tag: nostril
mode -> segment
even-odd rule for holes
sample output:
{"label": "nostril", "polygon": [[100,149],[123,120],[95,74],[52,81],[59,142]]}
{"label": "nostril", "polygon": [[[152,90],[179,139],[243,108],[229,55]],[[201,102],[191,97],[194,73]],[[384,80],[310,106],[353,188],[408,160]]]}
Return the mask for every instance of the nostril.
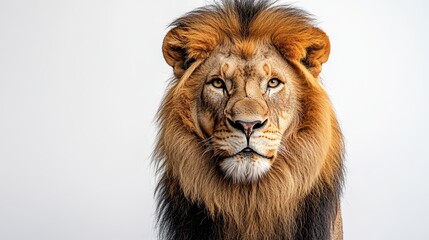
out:
{"label": "nostril", "polygon": [[257,129],[262,127],[266,124],[267,120],[263,121],[265,122],[256,121],[258,122],[253,126],[253,129]]}
{"label": "nostril", "polygon": [[227,119],[231,126],[235,128],[243,131],[244,130],[243,126],[238,122],[240,121],[235,121],[235,122],[231,120],[229,118]]}

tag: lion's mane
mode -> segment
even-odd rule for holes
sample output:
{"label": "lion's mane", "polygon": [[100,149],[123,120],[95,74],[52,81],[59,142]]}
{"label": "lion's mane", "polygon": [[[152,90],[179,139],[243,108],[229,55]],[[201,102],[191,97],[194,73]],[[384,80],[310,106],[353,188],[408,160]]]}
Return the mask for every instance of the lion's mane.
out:
{"label": "lion's mane", "polygon": [[[164,57],[174,68],[175,75],[160,107],[158,115],[159,132],[154,154],[154,159],[160,179],[156,191],[158,202],[158,225],[161,239],[330,239],[332,226],[337,214],[343,179],[343,143],[341,133],[331,103],[318,78],[322,64],[327,60],[329,53],[329,40],[321,30],[313,26],[312,18],[304,11],[288,6],[275,6],[265,1],[227,1],[194,11],[175,21],[163,44]],[[200,96],[198,92],[192,91],[196,81],[192,74],[216,46],[227,40],[240,44],[244,42],[268,42],[274,45],[303,81],[297,88],[297,96],[299,104],[299,118],[282,138],[282,147],[287,151],[280,151],[271,169],[261,181],[243,184],[233,184],[222,176],[217,169],[215,160],[196,122],[195,102]]]}

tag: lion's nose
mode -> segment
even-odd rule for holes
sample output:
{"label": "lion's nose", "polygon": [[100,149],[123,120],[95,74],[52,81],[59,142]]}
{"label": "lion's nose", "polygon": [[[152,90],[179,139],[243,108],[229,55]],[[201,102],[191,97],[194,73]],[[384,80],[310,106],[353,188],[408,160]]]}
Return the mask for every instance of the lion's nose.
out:
{"label": "lion's nose", "polygon": [[245,134],[247,138],[250,138],[250,136],[256,128],[257,129],[262,128],[265,124],[267,120],[263,121],[264,122],[259,121],[255,121],[249,122],[239,120],[235,121],[228,119],[229,123],[235,128],[240,130]]}

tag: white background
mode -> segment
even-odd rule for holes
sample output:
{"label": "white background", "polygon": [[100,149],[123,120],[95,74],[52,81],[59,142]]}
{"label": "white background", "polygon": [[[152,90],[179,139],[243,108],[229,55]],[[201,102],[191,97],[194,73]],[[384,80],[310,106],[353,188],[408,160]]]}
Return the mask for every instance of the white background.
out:
{"label": "white background", "polygon": [[[159,0],[149,3],[142,1],[109,1],[101,0],[47,1],[0,0],[0,239],[8,240],[89,239],[110,240],[155,239],[154,226],[154,173],[150,160],[156,130],[153,119],[171,72],[161,55],[161,42],[170,22],[184,13],[208,2],[200,0],[188,1]],[[429,81],[427,77],[429,49],[429,5],[427,1],[368,1],[308,1],[294,3],[314,14],[331,39],[332,47],[331,57],[323,71],[324,84],[331,97],[343,129],[347,144],[347,178],[343,202],[345,240],[414,239],[429,239],[428,215],[429,211],[429,126]]]}

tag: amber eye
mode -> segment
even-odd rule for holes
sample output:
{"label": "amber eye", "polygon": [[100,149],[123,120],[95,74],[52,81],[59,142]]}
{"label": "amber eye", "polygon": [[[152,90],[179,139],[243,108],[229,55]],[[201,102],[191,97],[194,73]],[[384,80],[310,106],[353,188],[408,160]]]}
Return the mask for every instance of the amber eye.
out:
{"label": "amber eye", "polygon": [[270,88],[274,88],[278,87],[281,83],[282,82],[278,79],[274,78],[272,80],[271,78],[268,82],[267,86]]}
{"label": "amber eye", "polygon": [[211,84],[216,88],[224,88],[225,84],[223,80],[219,78],[216,78],[212,80]]}

